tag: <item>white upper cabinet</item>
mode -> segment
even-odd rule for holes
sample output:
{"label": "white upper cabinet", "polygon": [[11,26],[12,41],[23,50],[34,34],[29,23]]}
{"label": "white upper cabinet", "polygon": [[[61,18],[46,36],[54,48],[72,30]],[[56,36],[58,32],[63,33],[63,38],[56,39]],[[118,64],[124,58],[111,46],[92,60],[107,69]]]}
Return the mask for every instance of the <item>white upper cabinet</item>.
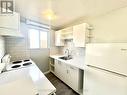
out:
{"label": "white upper cabinet", "polygon": [[19,32],[20,30],[20,15],[18,13],[14,12],[14,14],[2,15],[0,15],[0,35],[5,36],[11,36],[22,37],[21,33]]}
{"label": "white upper cabinet", "polygon": [[61,30],[57,31],[56,30],[55,37],[55,45],[58,46],[64,46],[65,39],[66,40],[73,40],[74,46],[77,47],[85,47],[85,44],[89,42],[89,28],[88,30],[89,26],[87,23],[82,23],[84,24],[81,24],[65,28]]}
{"label": "white upper cabinet", "polygon": [[74,46],[77,47],[85,47],[85,44],[89,42],[88,34],[89,36],[88,24],[86,23],[82,23],[84,24],[81,24],[73,26],[73,38]]}
{"label": "white upper cabinet", "polygon": [[64,41],[62,35],[62,31],[60,30],[58,31],[56,31],[55,34],[55,46],[64,46]]}
{"label": "white upper cabinet", "polygon": [[73,39],[73,27],[68,27],[64,29],[62,29],[62,33],[63,39],[66,39],[64,40],[69,39]]}
{"label": "white upper cabinet", "polygon": [[69,27],[64,29],[63,29],[55,32],[55,46],[64,46],[64,43],[66,39],[73,39],[73,27]]}

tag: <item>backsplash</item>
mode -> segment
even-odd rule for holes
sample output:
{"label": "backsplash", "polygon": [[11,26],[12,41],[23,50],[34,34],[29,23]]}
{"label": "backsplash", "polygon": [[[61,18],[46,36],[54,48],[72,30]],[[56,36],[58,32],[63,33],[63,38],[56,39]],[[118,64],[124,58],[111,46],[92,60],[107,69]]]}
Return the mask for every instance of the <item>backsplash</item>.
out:
{"label": "backsplash", "polygon": [[68,40],[66,41],[65,42],[65,46],[64,47],[60,47],[59,49],[59,53],[62,54],[64,54],[66,49],[70,49],[68,50],[70,51],[72,56],[74,57],[75,56],[85,56],[85,48],[74,47],[73,41],[72,40]]}
{"label": "backsplash", "polygon": [[9,38],[11,37],[5,39],[5,44],[7,53],[9,53],[12,57],[11,56],[11,61],[20,60],[30,58],[30,54],[28,49],[27,48],[27,44],[25,38],[21,39],[23,38]]}
{"label": "backsplash", "polygon": [[1,58],[4,56],[5,52],[5,43],[4,38],[0,36],[0,61],[1,63]]}

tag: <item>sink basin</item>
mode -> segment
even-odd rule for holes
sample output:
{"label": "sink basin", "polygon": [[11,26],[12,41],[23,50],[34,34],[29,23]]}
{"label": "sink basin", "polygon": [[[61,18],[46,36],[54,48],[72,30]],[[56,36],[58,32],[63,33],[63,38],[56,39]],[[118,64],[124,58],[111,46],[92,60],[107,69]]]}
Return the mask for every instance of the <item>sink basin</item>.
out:
{"label": "sink basin", "polygon": [[68,60],[73,59],[70,57],[62,56],[64,57],[59,57],[59,59]]}

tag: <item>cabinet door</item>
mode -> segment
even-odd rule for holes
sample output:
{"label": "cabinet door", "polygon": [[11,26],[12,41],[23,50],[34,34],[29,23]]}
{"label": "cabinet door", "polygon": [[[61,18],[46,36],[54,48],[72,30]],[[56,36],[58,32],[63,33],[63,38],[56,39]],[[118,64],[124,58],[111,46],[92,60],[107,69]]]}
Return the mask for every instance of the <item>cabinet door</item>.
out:
{"label": "cabinet door", "polygon": [[84,86],[84,94],[82,95],[127,95],[127,77],[111,73],[112,72],[109,72],[98,69],[90,67],[88,67],[85,69]]}
{"label": "cabinet door", "polygon": [[56,31],[55,34],[55,45],[58,46],[64,46],[64,40],[62,38],[61,29],[60,31]]}
{"label": "cabinet door", "polygon": [[73,90],[78,91],[79,83],[79,69],[71,66],[67,66],[67,80],[66,81],[67,83]]}
{"label": "cabinet door", "polygon": [[73,40],[75,47],[85,47],[85,45],[87,41],[87,35],[85,34],[89,34],[85,32],[88,32],[87,27],[88,25],[85,23],[82,24],[76,25],[73,27]]}
{"label": "cabinet door", "polygon": [[1,30],[0,35],[9,36],[22,37],[24,36],[20,33],[20,15],[17,13],[12,14],[14,15],[5,15],[7,16],[3,15],[0,15],[0,32]]}
{"label": "cabinet door", "polygon": [[55,60],[55,72],[56,76],[64,82],[66,83],[66,78],[67,74],[66,71],[66,67],[65,63],[63,63],[57,60]]}
{"label": "cabinet door", "polygon": [[67,79],[67,71],[66,64],[61,62],[61,66],[60,71],[61,72],[60,79],[64,82],[66,83]]}
{"label": "cabinet door", "polygon": [[58,77],[60,77],[60,65],[58,60],[55,60],[55,75]]}
{"label": "cabinet door", "polygon": [[0,27],[5,28],[12,29],[19,30],[20,25],[19,27],[20,23],[20,15],[17,13],[12,14],[14,15],[5,15],[7,16],[3,15],[0,15]]}
{"label": "cabinet door", "polygon": [[68,27],[64,29],[62,29],[63,40],[64,39],[73,39],[73,27]]}

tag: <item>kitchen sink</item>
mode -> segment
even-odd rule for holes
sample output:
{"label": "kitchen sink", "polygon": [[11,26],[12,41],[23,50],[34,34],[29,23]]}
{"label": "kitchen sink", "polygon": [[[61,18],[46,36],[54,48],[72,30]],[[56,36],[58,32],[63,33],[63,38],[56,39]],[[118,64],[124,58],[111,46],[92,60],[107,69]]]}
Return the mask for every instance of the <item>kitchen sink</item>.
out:
{"label": "kitchen sink", "polygon": [[64,57],[59,57],[59,59],[68,60],[73,59],[70,57],[62,56]]}

